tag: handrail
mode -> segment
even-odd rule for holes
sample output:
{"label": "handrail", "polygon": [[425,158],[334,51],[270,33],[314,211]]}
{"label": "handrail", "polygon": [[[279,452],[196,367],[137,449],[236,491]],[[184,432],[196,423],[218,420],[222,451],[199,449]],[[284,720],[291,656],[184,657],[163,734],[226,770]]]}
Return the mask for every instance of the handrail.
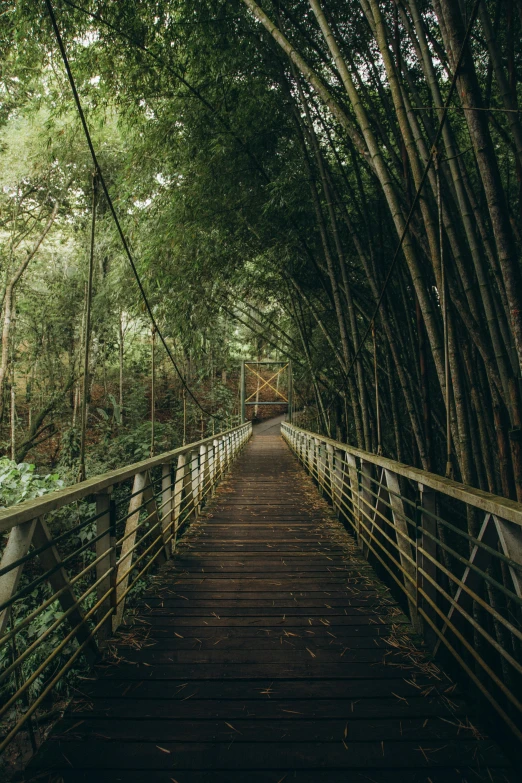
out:
{"label": "handrail", "polygon": [[[295,425],[291,425],[294,430],[312,435],[324,443],[336,448],[341,448],[356,457],[360,458],[373,465],[389,470],[407,479],[421,483],[427,487],[487,512],[501,517],[522,527],[522,503],[496,495],[418,468],[375,454],[303,429]],[[289,426],[286,422],[284,426]]]}
{"label": "handrail", "polygon": [[[3,701],[0,705],[0,726],[18,703],[23,705],[22,714],[0,742],[0,753],[28,720],[31,729],[32,716],[57,684],[83,655],[88,663],[95,662],[111,636],[121,623],[129,594],[136,590],[150,569],[170,558],[182,531],[198,516],[219,482],[251,436],[252,424],[246,423],[196,442],[90,479],[40,498],[0,511],[0,530],[9,533],[0,564],[0,691]],[[61,510],[60,531],[53,535],[53,513]],[[42,622],[46,610],[51,613],[51,621]],[[62,513],[70,507],[68,518]],[[38,633],[33,630],[40,621]]]}
{"label": "handrail", "polygon": [[238,430],[243,424],[223,432],[147,459],[106,473],[50,493],[40,498],[23,501],[15,506],[0,510],[0,532],[4,532],[17,525],[82,499],[87,496],[104,490],[111,486],[122,482],[141,472],[150,470],[165,463],[173,460],[180,455],[188,452],[210,443],[217,437],[223,437]]}
{"label": "handrail", "polygon": [[282,426],[283,437],[334,508],[338,516],[351,527],[364,554],[390,577],[396,587],[402,590],[413,626],[422,633],[435,654],[444,649],[459,665],[518,740],[522,742],[522,655],[522,504],[490,494],[303,429],[285,422]]}

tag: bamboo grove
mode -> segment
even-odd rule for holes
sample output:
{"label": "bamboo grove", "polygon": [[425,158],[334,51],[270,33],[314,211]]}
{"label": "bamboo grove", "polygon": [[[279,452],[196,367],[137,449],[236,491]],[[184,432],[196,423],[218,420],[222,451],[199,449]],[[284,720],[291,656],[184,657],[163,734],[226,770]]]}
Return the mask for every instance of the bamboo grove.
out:
{"label": "bamboo grove", "polygon": [[[522,5],[519,0],[271,0],[120,2],[55,0],[54,9],[111,193],[132,245],[159,322],[173,340],[214,339],[231,367],[246,350],[254,356],[288,356],[293,360],[297,406],[304,420],[330,436],[522,501],[522,419],[520,385],[522,354],[522,124],[518,107],[521,62]],[[51,175],[40,196],[31,245],[37,253],[57,233],[73,232],[87,258],[90,163],[44,2],[7,3],[2,19],[2,122],[5,136],[19,119],[44,115]],[[103,253],[118,270],[114,284],[118,291],[133,288],[107,207],[100,196],[98,232],[105,237]],[[26,296],[6,259],[2,322],[10,322],[16,286]],[[4,338],[0,375],[4,404],[3,428],[8,427],[6,376],[13,339]],[[106,329],[119,329],[111,305],[97,316]],[[13,203],[4,190],[5,230]],[[27,352],[31,334],[17,335]],[[107,360],[117,364],[117,346]]]}

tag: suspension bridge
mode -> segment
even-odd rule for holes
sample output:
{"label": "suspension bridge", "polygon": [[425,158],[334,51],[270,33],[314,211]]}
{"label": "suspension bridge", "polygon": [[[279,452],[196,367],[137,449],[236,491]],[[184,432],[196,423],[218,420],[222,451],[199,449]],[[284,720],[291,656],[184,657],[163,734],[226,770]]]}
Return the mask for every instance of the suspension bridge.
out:
{"label": "suspension bridge", "polygon": [[[520,677],[522,537],[522,505],[305,431],[280,417],[253,427],[251,423],[0,512],[0,530],[10,533],[0,566],[2,685],[4,689],[2,750],[25,734],[40,746],[23,773],[25,781],[174,781],[178,783],[295,780],[312,783],[347,781],[518,781],[513,762],[521,737]],[[45,740],[40,742],[42,716],[58,687],[68,679],[75,696]],[[56,620],[40,637],[26,634],[39,614],[53,607]],[[49,585],[44,605],[24,613],[24,600],[41,583]],[[74,521],[53,537],[50,520],[61,513]],[[471,538],[461,520],[476,516],[479,534]]]}

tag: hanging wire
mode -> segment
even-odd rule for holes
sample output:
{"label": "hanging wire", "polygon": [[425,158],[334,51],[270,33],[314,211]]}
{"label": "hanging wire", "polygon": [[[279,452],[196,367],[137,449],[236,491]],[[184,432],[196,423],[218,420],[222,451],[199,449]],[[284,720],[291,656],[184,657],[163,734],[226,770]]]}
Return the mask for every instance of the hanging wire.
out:
{"label": "hanging wire", "polygon": [[86,297],[84,333],[84,349],[83,384],[81,404],[81,424],[80,447],[78,480],[82,481],[86,479],[85,459],[88,410],[89,382],[90,341],[91,331],[91,311],[93,284],[94,254],[96,219],[96,211],[98,195],[98,178],[95,170],[92,177],[92,208],[90,241],[89,264]]}
{"label": "hanging wire", "polygon": [[131,252],[105,181],[101,168],[99,164],[71,69],[61,34],[59,29],[51,0],[45,0],[46,5],[51,21],[53,29],[67,75],[81,123],[98,178],[101,185],[126,255],[131,267],[151,323],[155,328],[166,352],[183,386],[200,410],[210,417],[223,420],[222,416],[212,413],[204,408],[187,384],[173,356],[157,323],[137,269]]}

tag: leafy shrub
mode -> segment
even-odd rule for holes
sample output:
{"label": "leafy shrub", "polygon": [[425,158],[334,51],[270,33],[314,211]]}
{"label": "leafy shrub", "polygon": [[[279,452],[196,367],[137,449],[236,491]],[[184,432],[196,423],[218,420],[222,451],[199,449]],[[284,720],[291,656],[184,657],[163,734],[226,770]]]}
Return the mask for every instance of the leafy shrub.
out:
{"label": "leafy shrub", "polygon": [[58,474],[50,474],[43,476],[35,473],[35,465],[26,463],[17,463],[3,456],[0,460],[0,508],[8,507],[29,499],[37,498],[47,493],[61,488],[64,482],[60,478]]}

